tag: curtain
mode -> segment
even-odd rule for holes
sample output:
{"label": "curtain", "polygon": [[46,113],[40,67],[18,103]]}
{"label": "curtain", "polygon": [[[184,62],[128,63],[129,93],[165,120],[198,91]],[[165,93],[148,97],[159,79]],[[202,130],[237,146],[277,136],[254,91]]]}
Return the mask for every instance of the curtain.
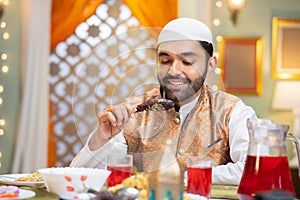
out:
{"label": "curtain", "polygon": [[48,60],[50,46],[49,43],[49,34],[51,0],[21,0],[20,4],[21,6],[21,67],[23,71],[22,98],[20,109],[19,119],[16,138],[16,142],[14,156],[12,171],[15,173],[31,173],[36,171],[36,170],[47,166],[48,128],[48,98],[49,100],[48,71],[49,67]]}
{"label": "curtain", "polygon": [[[76,28],[80,23],[84,21],[93,14],[98,6],[106,0],[78,0],[74,1],[66,0],[52,0],[51,30],[51,50],[53,50],[58,43],[64,40],[72,34],[73,34]],[[133,14],[139,21],[143,26],[148,27],[163,27],[166,23],[172,19],[176,18],[178,15],[178,4],[177,0],[122,0],[131,10]]]}
{"label": "curtain", "polygon": [[52,4],[51,27],[51,50],[53,50],[58,43],[64,40],[69,36],[73,34],[76,28],[80,23],[84,21],[93,14],[98,6],[106,0],[74,0],[76,1],[70,0],[52,0]]}
{"label": "curtain", "polygon": [[48,125],[49,129],[48,142],[48,167],[55,167],[56,165],[56,149],[55,140],[54,125],[52,119],[51,121],[53,112],[52,109],[52,105],[50,99],[49,100],[49,116]]}
{"label": "curtain", "polygon": [[122,0],[130,9],[133,15],[134,16],[138,19],[141,24],[146,27],[162,27],[168,22],[173,19],[177,18],[178,14],[178,0]]}

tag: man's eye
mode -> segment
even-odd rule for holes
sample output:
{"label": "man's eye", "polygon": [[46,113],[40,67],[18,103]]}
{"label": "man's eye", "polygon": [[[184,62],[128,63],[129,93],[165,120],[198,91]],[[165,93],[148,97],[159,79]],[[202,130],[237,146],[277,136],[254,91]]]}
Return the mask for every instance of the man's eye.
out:
{"label": "man's eye", "polygon": [[165,65],[171,62],[169,59],[161,59],[160,61],[160,65],[161,64]]}
{"label": "man's eye", "polygon": [[193,63],[194,62],[183,61],[181,62],[185,65],[192,65]]}

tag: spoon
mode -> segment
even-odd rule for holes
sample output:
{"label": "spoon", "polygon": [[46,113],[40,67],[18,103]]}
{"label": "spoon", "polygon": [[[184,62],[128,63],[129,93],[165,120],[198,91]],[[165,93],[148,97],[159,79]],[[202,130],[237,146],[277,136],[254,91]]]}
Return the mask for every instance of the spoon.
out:
{"label": "spoon", "polygon": [[199,152],[199,155],[203,155],[203,157],[207,155],[214,147],[214,146],[222,140],[224,140],[222,138],[218,138],[218,139],[214,141],[204,148],[200,150],[202,151]]}
{"label": "spoon", "polygon": [[218,139],[214,141],[205,148],[211,148],[212,147],[222,140],[222,138],[218,138]]}
{"label": "spoon", "polygon": [[119,199],[126,200],[138,200],[139,190],[133,187],[124,187],[122,188],[121,188],[112,193],[104,190],[99,192],[91,189],[87,191],[89,192],[87,193],[95,195],[92,199],[93,200],[104,200],[102,199],[111,200],[121,200]]}
{"label": "spoon", "polygon": [[119,199],[133,200],[137,200],[138,199],[139,191],[139,190],[133,187],[123,187],[125,188],[121,188],[116,191],[115,194]]}

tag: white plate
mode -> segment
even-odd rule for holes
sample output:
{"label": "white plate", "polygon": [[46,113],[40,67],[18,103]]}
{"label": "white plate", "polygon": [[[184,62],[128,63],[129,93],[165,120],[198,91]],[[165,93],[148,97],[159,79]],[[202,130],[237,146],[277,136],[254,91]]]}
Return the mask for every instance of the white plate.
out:
{"label": "white plate", "polygon": [[35,196],[35,192],[33,191],[21,189],[19,189],[19,197],[9,198],[0,198],[0,200],[12,200],[12,199],[16,200],[21,199],[25,199],[30,198]]}
{"label": "white plate", "polygon": [[5,175],[0,175],[0,182],[5,184],[12,185],[21,186],[25,186],[41,188],[45,187],[45,185],[44,181],[27,181],[29,182],[23,181],[15,181],[18,180],[20,178],[29,176],[32,174],[3,174]]}

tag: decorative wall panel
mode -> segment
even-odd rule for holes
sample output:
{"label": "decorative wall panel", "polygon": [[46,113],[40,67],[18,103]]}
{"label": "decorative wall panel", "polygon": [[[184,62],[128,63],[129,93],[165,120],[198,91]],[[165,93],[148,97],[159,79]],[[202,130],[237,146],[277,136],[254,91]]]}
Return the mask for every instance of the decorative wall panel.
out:
{"label": "decorative wall panel", "polygon": [[141,93],[157,84],[156,79],[155,52],[155,41],[149,33],[150,29],[140,28],[140,25],[136,18],[132,16],[130,11],[127,6],[117,1],[108,1],[98,7],[95,14],[77,27],[76,32],[64,41],[57,45],[56,49],[50,54],[50,96],[53,107],[53,119],[56,142],[57,166],[67,166],[74,157],[84,145],[90,132],[97,127],[97,117],[107,105],[120,103],[129,95]]}

